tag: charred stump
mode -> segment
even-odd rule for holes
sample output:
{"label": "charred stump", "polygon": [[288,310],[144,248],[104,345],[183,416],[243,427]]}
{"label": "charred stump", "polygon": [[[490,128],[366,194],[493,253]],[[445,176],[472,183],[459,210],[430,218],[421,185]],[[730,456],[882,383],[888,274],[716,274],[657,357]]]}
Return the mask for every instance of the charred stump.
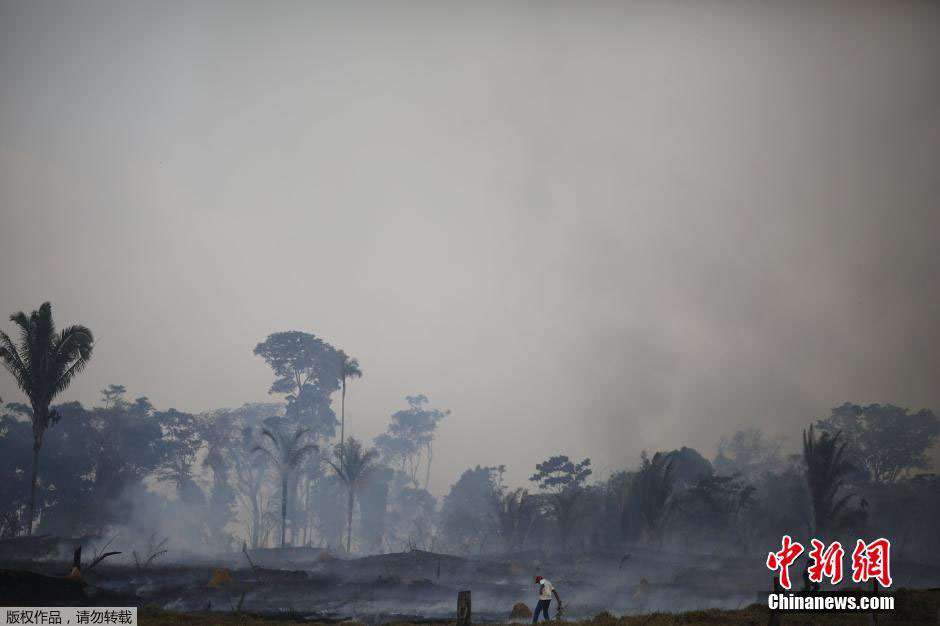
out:
{"label": "charred stump", "polygon": [[81,555],[82,549],[80,545],[74,549],[73,556],[72,566],[67,578],[73,581],[79,582],[83,582],[81,571]]}
{"label": "charred stump", "polygon": [[469,626],[472,622],[471,599],[471,590],[458,591],[458,597],[457,618],[456,622],[457,626]]}

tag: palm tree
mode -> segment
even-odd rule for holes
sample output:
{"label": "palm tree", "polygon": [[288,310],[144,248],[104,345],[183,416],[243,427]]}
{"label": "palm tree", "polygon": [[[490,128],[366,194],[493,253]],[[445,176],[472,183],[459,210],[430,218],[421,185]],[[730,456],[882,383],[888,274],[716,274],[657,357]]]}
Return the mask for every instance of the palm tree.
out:
{"label": "palm tree", "polygon": [[327,461],[333,470],[346,486],[348,491],[348,525],[346,551],[348,555],[351,548],[352,524],[355,492],[377,467],[376,461],[379,455],[374,448],[363,450],[362,443],[351,437],[344,444],[334,450],[335,461]]}
{"label": "palm tree", "polygon": [[263,452],[276,467],[281,483],[281,535],[280,548],[285,548],[286,530],[286,522],[288,503],[288,482],[290,477],[299,466],[307,454],[320,448],[315,444],[301,445],[301,441],[309,429],[305,428],[298,428],[292,435],[285,431],[265,428],[261,430],[263,436],[270,440],[274,448],[272,451],[260,445],[255,446],[251,452]]}
{"label": "palm tree", "polygon": [[29,399],[32,406],[33,449],[29,512],[28,535],[32,532],[35,495],[38,472],[39,453],[45,431],[60,418],[57,412],[50,408],[52,400],[69,386],[71,382],[84,368],[91,357],[94,342],[92,333],[87,327],[79,325],[70,326],[57,333],[52,319],[51,304],[46,302],[28,316],[22,311],[9,317],[19,328],[19,345],[15,344],[8,335],[0,331],[0,359],[15,379],[18,386]]}
{"label": "palm tree", "polygon": [[658,452],[650,459],[644,451],[640,468],[631,484],[626,504],[626,512],[637,522],[633,529],[649,544],[659,544],[662,540],[662,530],[671,512],[676,483],[676,468],[675,459],[672,455]]}
{"label": "palm tree", "polygon": [[361,378],[362,374],[358,360],[350,357],[344,353],[342,353],[341,375],[342,381],[341,410],[341,434],[340,441],[341,447],[345,439],[345,407],[346,385],[347,379]]}
{"label": "palm tree", "polygon": [[490,515],[492,521],[504,543],[504,551],[509,552],[517,546],[521,547],[524,543],[536,511],[535,498],[529,495],[528,491],[522,488],[518,488],[512,491],[495,490],[491,496],[493,511]]}
{"label": "palm tree", "polygon": [[824,431],[817,439],[812,425],[803,432],[803,454],[806,467],[806,479],[812,502],[816,533],[824,533],[843,521],[846,506],[854,493],[850,493],[836,500],[836,495],[845,484],[845,478],[856,468],[844,458],[847,441],[840,442],[841,430],[833,434]]}

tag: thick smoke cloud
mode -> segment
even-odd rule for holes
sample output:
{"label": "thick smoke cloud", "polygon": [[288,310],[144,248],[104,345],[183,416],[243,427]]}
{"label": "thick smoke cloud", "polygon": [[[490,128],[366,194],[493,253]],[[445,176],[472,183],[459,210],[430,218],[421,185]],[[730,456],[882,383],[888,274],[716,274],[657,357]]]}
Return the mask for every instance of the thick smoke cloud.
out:
{"label": "thick smoke cloud", "polygon": [[[467,466],[506,463],[510,482],[524,483],[535,463],[555,453],[592,457],[599,470],[635,465],[640,451],[692,445],[710,457],[720,437],[748,424],[785,436],[793,447],[803,426],[844,401],[938,408],[940,291],[936,286],[940,143],[940,13],[935,3],[612,3],[198,4],[176,6],[94,3],[51,5],[11,2],[0,5],[0,280],[4,315],[52,300],[58,321],[86,323],[100,340],[93,363],[68,394],[89,404],[106,383],[118,382],[160,404],[195,411],[264,400],[271,373],[250,349],[272,331],[311,330],[360,359],[366,376],[351,385],[347,412],[353,435],[372,439],[409,394],[426,393],[434,405],[454,411],[439,431],[432,490],[440,494]],[[0,397],[17,399],[9,377],[1,377]]]}

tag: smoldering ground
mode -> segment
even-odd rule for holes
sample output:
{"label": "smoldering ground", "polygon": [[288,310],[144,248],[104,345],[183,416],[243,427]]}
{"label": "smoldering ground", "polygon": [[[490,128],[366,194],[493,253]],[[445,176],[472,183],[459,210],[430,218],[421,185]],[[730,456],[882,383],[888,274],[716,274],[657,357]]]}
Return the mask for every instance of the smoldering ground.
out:
{"label": "smoldering ground", "polygon": [[614,554],[581,554],[545,560],[544,555],[528,554],[467,558],[416,551],[344,561],[312,558],[289,563],[295,570],[244,567],[235,562],[215,561],[230,566],[230,579],[223,585],[210,585],[215,569],[205,564],[164,564],[136,570],[107,564],[87,578],[103,593],[135,593],[137,602],[180,611],[244,611],[270,613],[288,611],[331,619],[348,618],[370,622],[420,618],[445,619],[453,617],[457,590],[471,588],[476,618],[505,622],[513,605],[521,601],[533,607],[534,588],[531,571],[550,573],[565,602],[564,617],[577,620],[604,611],[627,613],[688,610],[704,606],[734,608],[753,602],[760,588],[751,589],[757,570],[737,561],[719,558],[695,563],[677,555],[647,554],[641,549],[629,567],[617,566],[620,559]]}

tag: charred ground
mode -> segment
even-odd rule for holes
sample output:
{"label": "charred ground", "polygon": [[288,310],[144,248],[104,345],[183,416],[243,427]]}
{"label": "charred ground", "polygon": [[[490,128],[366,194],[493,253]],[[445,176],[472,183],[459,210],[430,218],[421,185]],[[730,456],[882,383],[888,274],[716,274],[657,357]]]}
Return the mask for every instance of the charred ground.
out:
{"label": "charred ground", "polygon": [[[600,551],[553,553],[534,551],[471,557],[460,557],[417,550],[342,560],[318,549],[267,549],[174,562],[162,561],[144,567],[103,562],[83,574],[82,584],[63,578],[71,563],[65,556],[75,541],[39,537],[8,541],[0,545],[0,604],[83,605],[129,605],[146,607],[147,623],[184,623],[181,613],[222,620],[222,615],[258,619],[334,622],[350,620],[369,623],[450,621],[454,616],[457,590],[471,589],[475,622],[506,622],[515,603],[534,603],[533,572],[550,577],[563,595],[565,620],[586,620],[603,613],[613,623],[615,614],[634,615],[671,614],[648,623],[672,623],[681,612],[699,611],[680,623],[746,621],[767,611],[757,606],[735,613],[701,611],[704,607],[732,611],[749,607],[772,585],[769,572],[751,559],[688,555],[633,546],[626,560],[624,554]],[[896,571],[905,573],[905,585],[912,587],[940,586],[940,568],[905,562],[896,564]],[[938,594],[900,591],[900,597],[907,598],[898,615],[928,613]]]}

